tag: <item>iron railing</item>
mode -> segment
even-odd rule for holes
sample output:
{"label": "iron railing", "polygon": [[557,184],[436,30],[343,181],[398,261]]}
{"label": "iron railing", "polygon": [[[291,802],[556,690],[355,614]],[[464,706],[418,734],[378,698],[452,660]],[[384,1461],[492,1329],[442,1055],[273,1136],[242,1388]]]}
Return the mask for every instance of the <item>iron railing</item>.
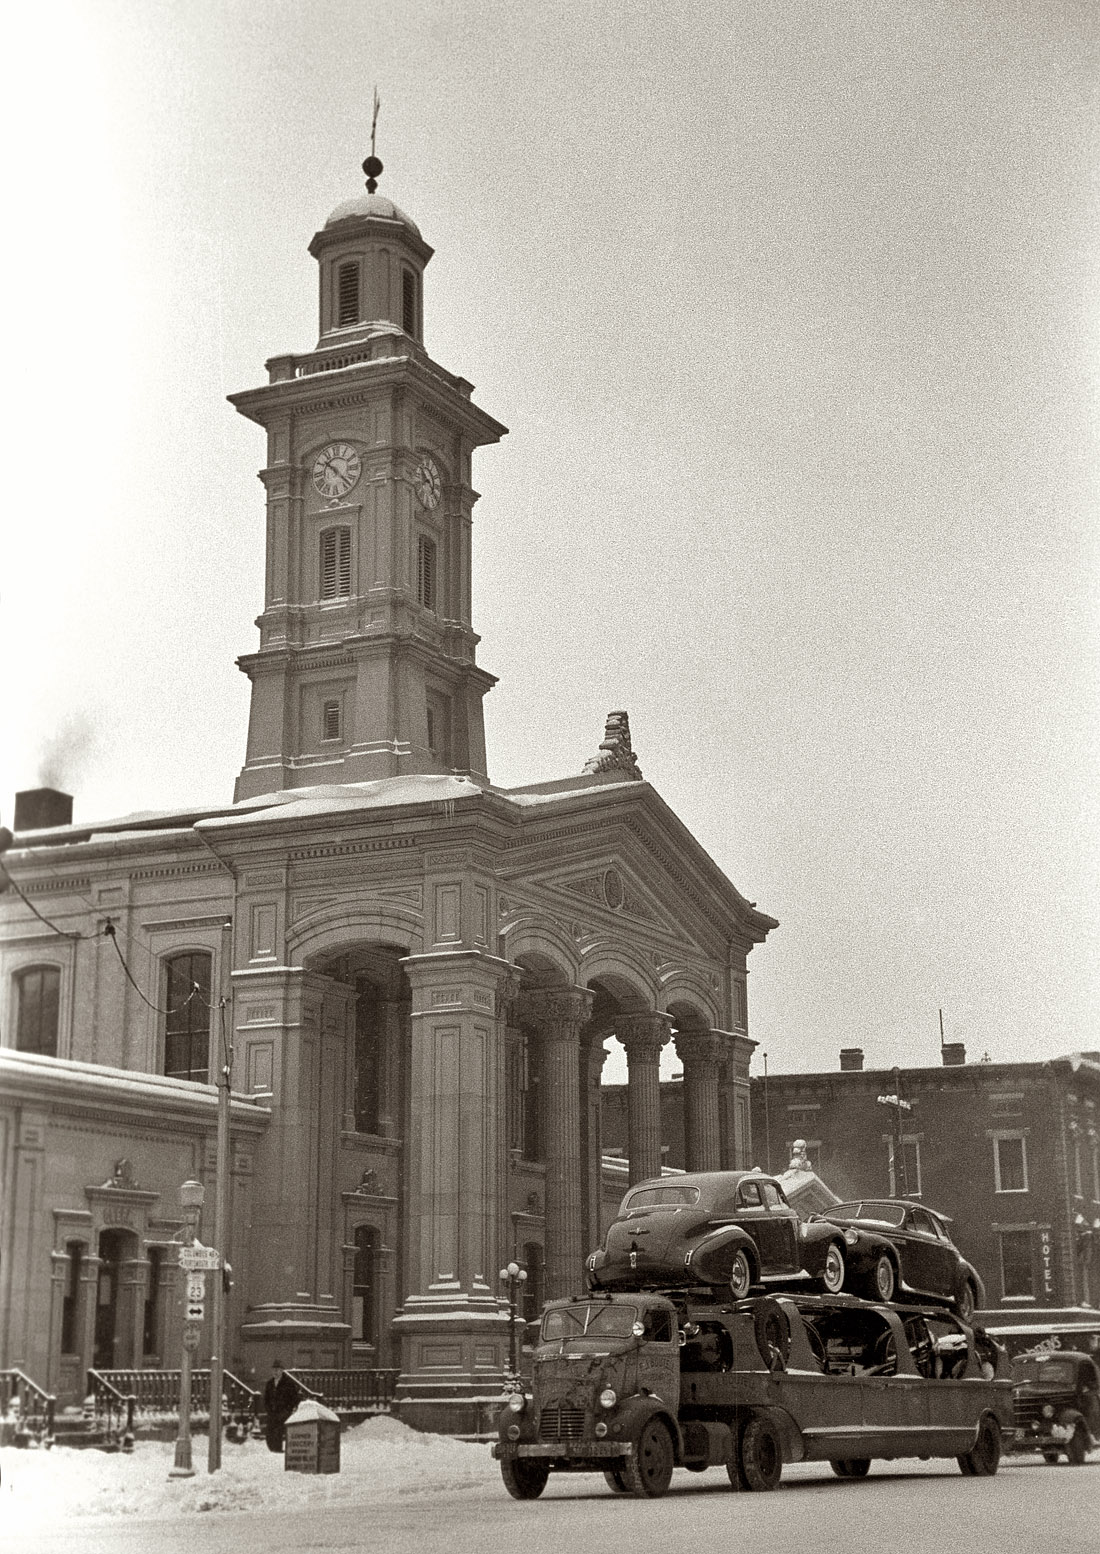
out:
{"label": "iron railing", "polygon": [[[131,1436],[135,1420],[145,1423],[165,1422],[177,1415],[180,1403],[182,1372],[178,1369],[113,1369],[88,1372],[95,1404],[95,1427],[111,1431],[118,1408],[116,1397],[126,1401]],[[242,1439],[255,1428],[260,1408],[260,1394],[227,1370],[223,1370],[223,1421],[227,1434]],[[191,1373],[191,1415],[208,1421],[210,1405],[210,1369],[194,1369]]]}
{"label": "iron railing", "polygon": [[[108,1449],[132,1451],[134,1443],[134,1422],[136,1398],[133,1393],[125,1393],[106,1372],[89,1369],[88,1379],[92,1404],[92,1416],[89,1427],[101,1435],[103,1444]],[[135,1373],[123,1372],[114,1374],[127,1376]]]}
{"label": "iron railing", "polygon": [[17,1368],[0,1370],[0,1424],[11,1428],[13,1443],[18,1446],[26,1446],[33,1442],[48,1449],[54,1441],[56,1398]]}
{"label": "iron railing", "polygon": [[315,1397],[336,1413],[385,1413],[391,1410],[399,1374],[399,1369],[345,1368],[311,1368],[293,1369],[287,1373],[310,1397]]}

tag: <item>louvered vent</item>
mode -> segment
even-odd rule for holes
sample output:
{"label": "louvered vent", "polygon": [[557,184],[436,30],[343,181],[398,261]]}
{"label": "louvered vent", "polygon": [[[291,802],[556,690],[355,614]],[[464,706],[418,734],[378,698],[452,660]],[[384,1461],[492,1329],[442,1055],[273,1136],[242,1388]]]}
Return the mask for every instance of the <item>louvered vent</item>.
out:
{"label": "louvered vent", "polygon": [[423,535],[418,538],[417,575],[417,593],[418,601],[424,608],[435,611],[436,607],[436,546],[434,541]]}
{"label": "louvered vent", "polygon": [[353,262],[340,265],[338,272],[338,309],[337,324],[342,327],[359,321],[359,266]]}
{"label": "louvered vent", "polygon": [[338,741],[341,736],[341,727],[340,704],[338,700],[330,700],[323,703],[322,710],[322,739],[326,741]]}
{"label": "louvered vent", "polygon": [[406,333],[415,337],[417,333],[417,278],[414,272],[406,269],[402,273],[402,309],[403,313],[402,326]]}
{"label": "louvered vent", "polygon": [[321,583],[320,596],[323,600],[349,596],[351,589],[350,542],[350,530],[344,527],[325,530],[321,535],[320,578]]}

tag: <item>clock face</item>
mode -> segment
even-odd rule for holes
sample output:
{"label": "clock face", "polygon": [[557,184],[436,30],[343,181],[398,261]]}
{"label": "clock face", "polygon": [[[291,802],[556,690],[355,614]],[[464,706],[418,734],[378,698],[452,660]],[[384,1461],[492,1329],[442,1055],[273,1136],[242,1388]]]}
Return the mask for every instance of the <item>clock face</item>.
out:
{"label": "clock face", "polygon": [[312,477],[315,488],[322,497],[330,501],[338,500],[354,488],[361,474],[361,461],[356,449],[348,443],[341,442],[328,445],[321,452],[313,464]]}
{"label": "clock face", "polygon": [[418,500],[425,508],[434,509],[440,500],[442,485],[440,474],[436,465],[430,457],[421,457],[414,479],[414,486]]}

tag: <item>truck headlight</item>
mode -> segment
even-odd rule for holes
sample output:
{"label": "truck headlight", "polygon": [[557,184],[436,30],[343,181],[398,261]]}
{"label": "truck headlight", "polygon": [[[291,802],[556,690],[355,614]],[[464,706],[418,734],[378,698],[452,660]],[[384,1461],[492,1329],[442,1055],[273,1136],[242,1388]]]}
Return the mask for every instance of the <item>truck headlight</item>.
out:
{"label": "truck headlight", "polygon": [[608,1426],[606,1421],[600,1420],[594,1427],[594,1433],[596,1437],[602,1439],[608,1434]]}
{"label": "truck headlight", "polygon": [[613,1388],[607,1387],[599,1394],[599,1404],[605,1409],[610,1409],[614,1407],[617,1401],[617,1394]]}
{"label": "truck headlight", "polygon": [[524,1395],[520,1393],[516,1393],[509,1397],[507,1407],[511,1410],[517,1412],[521,1412],[524,1408],[526,1404],[526,1399]]}
{"label": "truck headlight", "polygon": [[513,1424],[507,1427],[506,1434],[509,1440],[513,1441],[518,1440],[521,1434],[521,1430],[519,1424]]}
{"label": "truck headlight", "polygon": [[1043,1417],[1047,1419],[1053,1418],[1054,1414],[1054,1408],[1050,1403],[1043,1405],[1042,1412]]}

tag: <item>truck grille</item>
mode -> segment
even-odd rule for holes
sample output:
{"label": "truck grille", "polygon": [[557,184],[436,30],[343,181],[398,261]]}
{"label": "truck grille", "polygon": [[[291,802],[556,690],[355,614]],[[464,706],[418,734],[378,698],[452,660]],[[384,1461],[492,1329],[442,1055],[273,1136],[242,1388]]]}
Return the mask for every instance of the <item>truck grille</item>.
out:
{"label": "truck grille", "polygon": [[544,1406],[541,1413],[540,1434],[544,1439],[578,1439],[583,1436],[585,1415],[583,1408],[561,1403],[551,1403]]}
{"label": "truck grille", "polygon": [[1036,1397],[1018,1393],[1014,1400],[1015,1421],[1017,1428],[1029,1427],[1033,1421],[1038,1421],[1042,1428],[1053,1421],[1042,1418],[1042,1408],[1048,1404],[1053,1407],[1055,1415],[1064,1408],[1074,1405],[1074,1395],[1068,1392],[1064,1394],[1049,1393]]}

